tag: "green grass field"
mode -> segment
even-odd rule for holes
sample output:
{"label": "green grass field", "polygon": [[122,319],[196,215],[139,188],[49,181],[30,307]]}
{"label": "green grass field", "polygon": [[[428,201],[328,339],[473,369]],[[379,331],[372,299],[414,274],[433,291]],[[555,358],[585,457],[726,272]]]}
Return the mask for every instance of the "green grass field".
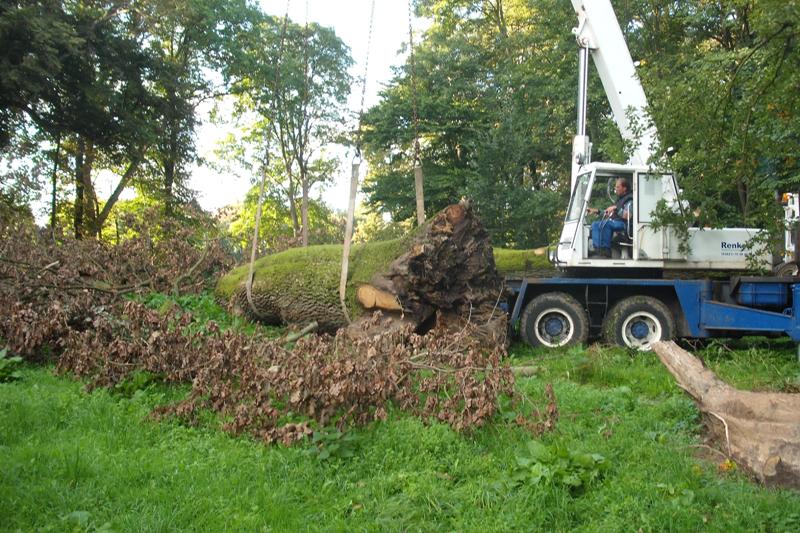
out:
{"label": "green grass field", "polygon": [[[724,458],[703,447],[697,410],[653,355],[638,355],[619,349],[594,346],[557,352],[536,352],[518,343],[511,349],[514,364],[537,366],[536,376],[518,379],[518,387],[532,402],[541,404],[546,383],[553,383],[561,417],[555,430],[538,438],[506,421],[516,413],[506,412],[492,425],[465,436],[444,425],[390,412],[389,420],[328,438],[338,446],[331,457],[323,459],[311,442],[288,448],[230,436],[217,429],[213,416],[199,429],[149,418],[152,408],[180,398],[188,389],[149,383],[122,390],[85,392],[82,383],[54,375],[51,367],[24,366],[21,380],[0,384],[0,530],[7,531],[454,531],[740,531],[800,531],[800,493],[759,488],[738,471],[718,468]],[[709,365],[734,385],[762,390],[800,391],[800,368],[790,342],[750,339],[726,344],[712,343],[700,350]],[[544,456],[536,441],[548,448]]]}

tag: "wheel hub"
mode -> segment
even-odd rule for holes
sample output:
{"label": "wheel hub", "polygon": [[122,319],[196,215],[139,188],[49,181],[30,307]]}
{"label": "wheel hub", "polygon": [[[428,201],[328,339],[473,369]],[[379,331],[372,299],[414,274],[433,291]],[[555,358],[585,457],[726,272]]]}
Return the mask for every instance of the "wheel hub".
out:
{"label": "wheel hub", "polygon": [[550,317],[546,319],[544,327],[545,332],[550,336],[553,337],[560,335],[564,330],[564,323],[560,318],[556,317]]}
{"label": "wheel hub", "polygon": [[662,327],[660,322],[652,313],[645,311],[639,311],[629,315],[622,325],[622,334],[625,344],[629,347],[644,351],[650,351],[652,348],[652,343],[660,339],[662,335]]}
{"label": "wheel hub", "polygon": [[632,324],[631,329],[631,333],[633,337],[640,340],[646,338],[650,332],[649,326],[643,321],[637,321]]}
{"label": "wheel hub", "polygon": [[561,346],[569,342],[572,338],[575,332],[575,326],[569,314],[560,308],[551,308],[545,310],[539,314],[535,320],[534,327],[535,334],[539,340],[544,346],[553,347]]}

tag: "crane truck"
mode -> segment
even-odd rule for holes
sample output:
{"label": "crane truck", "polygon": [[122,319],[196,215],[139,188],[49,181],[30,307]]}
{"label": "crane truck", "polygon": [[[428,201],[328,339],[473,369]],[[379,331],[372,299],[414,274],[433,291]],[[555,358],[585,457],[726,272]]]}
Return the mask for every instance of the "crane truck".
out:
{"label": "crane truck", "polygon": [[[654,127],[647,114],[647,101],[610,0],[571,0],[579,21],[574,31],[578,45],[577,133],[573,141],[571,195],[559,241],[547,254],[560,275],[507,280],[514,297],[509,301],[511,321],[525,341],[534,346],[555,347],[584,343],[591,337],[601,336],[609,343],[647,351],[653,342],[679,337],[703,338],[751,335],[786,335],[800,343],[800,280],[796,263],[785,263],[773,270],[785,257],[751,246],[761,230],[754,228],[689,228],[681,234],[676,227],[658,223],[655,216],[658,206],[678,214],[689,208],[681,199],[677,180],[664,164],[653,164],[653,147],[658,136]],[[591,161],[591,142],[586,134],[587,98],[590,56],[595,65],[622,137],[634,147],[626,164]],[[613,183],[621,178],[628,181],[631,195],[626,227],[612,240],[611,257],[596,257],[590,240],[592,205],[608,205]],[[786,209],[787,218],[798,220],[798,197],[790,196]],[[756,269],[776,273],[768,276],[747,276],[739,273]],[[787,251],[793,250],[794,242],[787,238]]]}

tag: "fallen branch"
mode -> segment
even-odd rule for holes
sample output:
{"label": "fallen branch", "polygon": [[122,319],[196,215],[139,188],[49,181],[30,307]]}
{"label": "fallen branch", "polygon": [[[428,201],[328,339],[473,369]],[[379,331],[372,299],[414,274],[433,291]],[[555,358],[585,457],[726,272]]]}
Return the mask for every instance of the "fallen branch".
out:
{"label": "fallen branch", "polygon": [[285,336],[284,343],[294,342],[306,335],[317,329],[319,325],[317,321],[312,321],[301,330],[297,332],[290,333]]}
{"label": "fallen branch", "polygon": [[680,348],[673,342],[659,342],[654,344],[654,348],[660,359],[677,380],[680,387],[686,391],[695,401],[702,414],[712,440],[724,444],[729,456],[762,483],[768,486],[800,488],[800,395],[784,393],[765,393],[737,390],[721,380],[698,359]]}

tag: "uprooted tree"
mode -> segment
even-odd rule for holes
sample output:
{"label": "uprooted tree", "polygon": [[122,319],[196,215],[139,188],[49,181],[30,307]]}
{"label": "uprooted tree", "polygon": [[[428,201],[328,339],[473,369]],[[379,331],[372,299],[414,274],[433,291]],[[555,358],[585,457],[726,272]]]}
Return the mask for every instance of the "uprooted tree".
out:
{"label": "uprooted tree", "polygon": [[[355,246],[351,252],[346,301],[351,315],[363,320],[369,310],[381,310],[385,317],[379,328],[386,329],[409,323],[422,332],[435,325],[458,329],[466,321],[479,326],[478,334],[490,342],[504,342],[506,330],[505,314],[497,307],[503,297],[504,283],[497,267],[488,235],[469,203],[465,201],[445,208],[411,235],[400,239]],[[341,261],[341,246],[330,245],[303,250],[296,249],[262,258],[255,265],[252,293],[254,306],[250,306],[246,292],[247,265],[239,267],[220,280],[216,292],[218,298],[254,318],[267,323],[303,324],[315,320],[322,331],[333,331],[348,324],[337,297]],[[504,268],[522,270],[542,261],[531,252],[511,252],[500,259]]]}

